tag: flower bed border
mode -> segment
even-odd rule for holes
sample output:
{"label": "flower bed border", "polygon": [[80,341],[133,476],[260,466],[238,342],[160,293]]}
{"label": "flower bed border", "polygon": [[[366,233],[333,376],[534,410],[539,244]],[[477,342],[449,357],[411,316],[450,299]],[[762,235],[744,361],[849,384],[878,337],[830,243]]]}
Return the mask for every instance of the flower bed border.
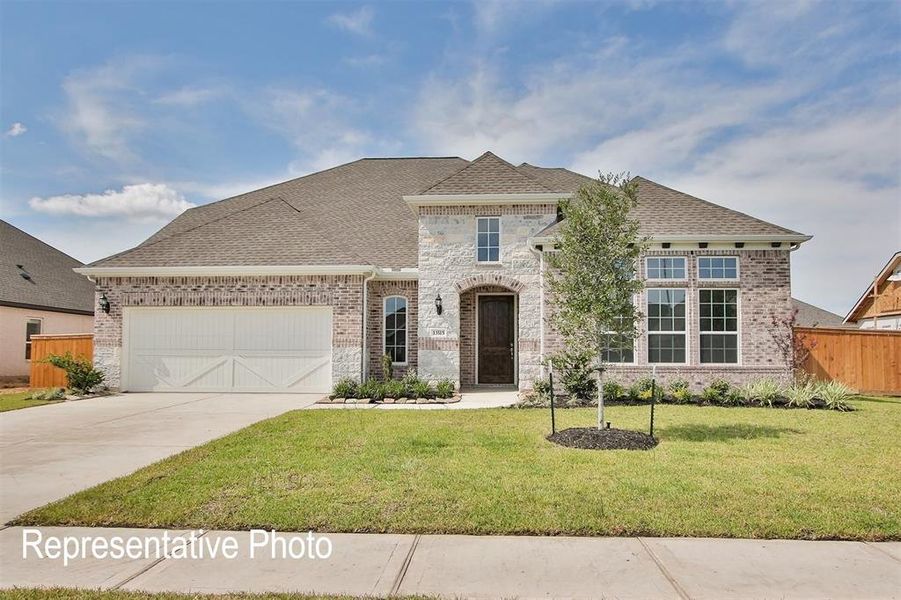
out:
{"label": "flower bed border", "polygon": [[418,404],[449,404],[461,402],[461,394],[455,394],[448,398],[387,398],[380,400],[374,401],[370,398],[334,398],[326,396],[316,402],[319,404]]}

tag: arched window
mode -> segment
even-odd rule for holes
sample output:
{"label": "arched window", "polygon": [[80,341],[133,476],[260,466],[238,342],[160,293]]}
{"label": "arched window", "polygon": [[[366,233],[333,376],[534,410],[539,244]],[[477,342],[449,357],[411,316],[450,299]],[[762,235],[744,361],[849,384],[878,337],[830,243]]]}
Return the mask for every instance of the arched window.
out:
{"label": "arched window", "polygon": [[407,364],[407,299],[400,296],[389,296],[384,299],[383,311],[384,337],[384,352],[391,357],[392,363],[397,364]]}

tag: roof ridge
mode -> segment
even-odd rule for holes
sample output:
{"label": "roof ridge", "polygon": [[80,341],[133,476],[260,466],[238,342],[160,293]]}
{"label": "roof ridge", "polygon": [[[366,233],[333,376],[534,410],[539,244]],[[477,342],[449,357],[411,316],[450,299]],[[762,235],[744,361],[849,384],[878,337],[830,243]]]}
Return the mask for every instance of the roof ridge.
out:
{"label": "roof ridge", "polygon": [[[805,235],[793,230],[758,218],[744,212],[733,209],[698,197],[654,181],[640,175],[636,175],[632,180],[639,179],[649,183],[687,197],[706,205],[721,209],[753,220],[759,223],[780,229],[792,234]],[[640,192],[639,194],[639,203],[640,201]]]}
{"label": "roof ridge", "polygon": [[280,200],[286,202],[279,196],[272,196],[243,208],[195,226],[151,242],[145,242],[136,246],[103,258],[84,266],[94,266],[98,263],[107,261],[122,256],[140,248],[145,249],[165,241],[171,240],[193,231],[231,217],[251,209],[270,202]]}
{"label": "roof ridge", "polygon": [[[459,156],[397,156],[393,157],[364,157],[357,160],[434,160],[442,160],[455,159],[466,160]],[[348,165],[353,163],[344,163]]]}
{"label": "roof ridge", "polygon": [[[345,163],[296,177],[277,182],[260,188],[251,190],[208,203],[195,206],[183,212],[182,214],[199,209],[205,208],[242,197],[252,193],[257,193],[267,189],[287,184],[316,175],[324,173],[368,159],[362,158]],[[167,225],[152,235],[156,235],[164,230],[170,224],[175,221],[170,221]]]}
{"label": "roof ridge", "polygon": [[0,219],[0,222],[12,228],[44,246],[74,261],[83,266],[85,263],[74,257],[64,252],[44,241],[18,227],[7,221]]}
{"label": "roof ridge", "polygon": [[420,190],[417,194],[423,194],[461,173],[467,169],[477,164],[488,156],[492,157],[505,166],[519,177],[523,177],[535,183],[549,192],[554,192],[550,188],[536,178],[527,173],[521,172],[513,165],[504,159],[488,150],[475,159],[469,162],[458,170]]}

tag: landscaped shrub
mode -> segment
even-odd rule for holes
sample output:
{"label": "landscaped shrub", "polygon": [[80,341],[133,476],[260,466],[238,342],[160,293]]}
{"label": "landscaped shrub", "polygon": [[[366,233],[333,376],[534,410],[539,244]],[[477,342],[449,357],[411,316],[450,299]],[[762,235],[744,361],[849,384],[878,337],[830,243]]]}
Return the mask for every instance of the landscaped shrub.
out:
{"label": "landscaped shrub", "polygon": [[752,402],[767,407],[773,407],[778,398],[782,397],[782,386],[775,380],[768,378],[760,378],[748,384],[744,395],[749,398]]}
{"label": "landscaped shrub", "polygon": [[383,385],[385,397],[397,399],[406,396],[407,390],[406,386],[402,380],[388,380]]}
{"label": "landscaped shrub", "polygon": [[690,402],[692,397],[688,380],[683,379],[676,379],[671,382],[667,388],[670,396],[675,403],[680,404],[684,404]]}
{"label": "landscaped shrub", "polygon": [[358,398],[369,398],[374,401],[380,401],[384,399],[385,395],[385,387],[384,383],[374,379],[370,379],[358,386],[357,395]]}
{"label": "landscaped shrub", "polygon": [[603,382],[603,395],[606,401],[613,401],[621,399],[626,396],[626,390],[622,385],[615,381],[611,380],[608,380]]}
{"label": "landscaped shrub", "polygon": [[560,381],[565,391],[574,399],[588,402],[596,396],[597,388],[593,370],[591,363],[592,357],[590,353],[583,352],[566,351],[557,354],[553,360],[554,369],[560,376]]}
{"label": "landscaped shrub", "polygon": [[104,374],[94,368],[91,362],[87,360],[73,357],[68,351],[65,355],[58,355],[50,354],[42,361],[59,368],[63,369],[66,373],[68,387],[78,394],[85,394],[89,393],[101,384],[104,379]]}
{"label": "landscaped shrub", "polygon": [[655,386],[654,379],[647,377],[637,380],[630,390],[630,395],[634,400],[648,401],[651,399]]}
{"label": "landscaped shrub", "polygon": [[417,375],[417,371],[413,368],[409,368],[405,373],[401,380],[405,388],[405,396],[413,398],[418,397],[414,391],[414,387],[421,384],[422,382]]}
{"label": "landscaped shrub", "polygon": [[341,379],[334,385],[332,395],[333,398],[355,398],[358,390],[358,385],[356,381],[348,377],[346,377]]}
{"label": "landscaped shrub", "polygon": [[811,407],[817,391],[816,386],[809,381],[804,383],[796,383],[783,389],[782,393],[786,398],[788,402],[788,406],[795,407],[807,408]]}
{"label": "landscaped shrub", "polygon": [[533,383],[533,390],[538,398],[545,400],[550,400],[551,388],[550,379],[546,377],[536,379]]}
{"label": "landscaped shrub", "polygon": [[453,396],[455,389],[455,383],[447,379],[443,379],[438,381],[435,387],[436,393],[436,397],[444,399],[450,398]]}
{"label": "landscaped shrub", "polygon": [[44,390],[40,390],[33,392],[29,395],[29,400],[42,401],[48,401],[61,400],[65,398],[65,391],[61,388],[49,388]]}
{"label": "landscaped shrub", "polygon": [[701,396],[703,400],[711,404],[723,404],[729,400],[729,394],[732,389],[731,385],[726,381],[722,379],[715,379],[703,390]]}
{"label": "landscaped shrub", "polygon": [[816,388],[816,396],[825,402],[827,408],[832,410],[847,411],[854,410],[849,401],[855,394],[854,390],[839,381],[830,381],[830,382],[817,384]]}
{"label": "landscaped shrub", "polygon": [[417,379],[410,387],[409,391],[412,398],[427,398],[432,396],[432,391],[428,382]]}
{"label": "landscaped shrub", "polygon": [[381,358],[382,369],[383,377],[383,381],[387,382],[392,380],[393,370],[393,363],[391,357],[387,354],[383,354]]}

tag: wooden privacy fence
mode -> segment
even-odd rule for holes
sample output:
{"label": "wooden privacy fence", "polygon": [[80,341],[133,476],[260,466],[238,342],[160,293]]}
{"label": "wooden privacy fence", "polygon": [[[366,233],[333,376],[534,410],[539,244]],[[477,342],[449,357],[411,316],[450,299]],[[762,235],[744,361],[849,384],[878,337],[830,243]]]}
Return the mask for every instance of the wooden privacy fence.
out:
{"label": "wooden privacy fence", "polygon": [[41,334],[31,336],[31,355],[30,388],[63,387],[67,386],[65,371],[41,361],[50,354],[64,355],[68,352],[78,358],[93,359],[93,334]]}
{"label": "wooden privacy fence", "polygon": [[818,379],[839,381],[861,392],[901,395],[901,331],[879,331],[854,329],[808,328],[796,327],[794,331],[796,339],[811,351],[803,366],[806,372]]}

